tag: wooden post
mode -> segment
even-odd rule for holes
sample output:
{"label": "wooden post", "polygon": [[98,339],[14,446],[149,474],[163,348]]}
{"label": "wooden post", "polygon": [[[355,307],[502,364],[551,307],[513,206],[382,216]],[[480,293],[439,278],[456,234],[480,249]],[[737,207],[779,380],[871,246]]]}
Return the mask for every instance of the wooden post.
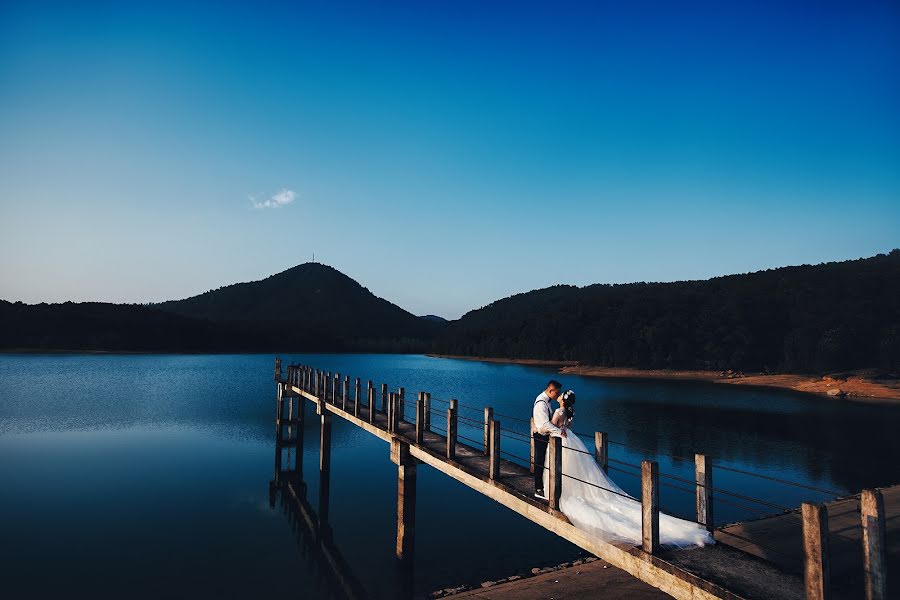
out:
{"label": "wooden post", "polygon": [[427,392],[424,392],[423,401],[424,399],[424,427],[425,431],[431,431],[430,425],[431,417],[431,394]]}
{"label": "wooden post", "polygon": [[450,400],[450,405],[447,411],[447,427],[446,450],[447,459],[455,459],[455,455],[457,438],[457,422],[458,402],[455,398]]}
{"label": "wooden post", "polygon": [[389,393],[389,409],[390,433],[398,433],[400,417],[399,412],[399,394],[395,393]]}
{"label": "wooden post", "polygon": [[371,385],[368,389],[368,396],[369,418],[369,423],[375,423],[375,389]]}
{"label": "wooden post", "polygon": [[559,501],[561,496],[563,475],[562,470],[562,442],[561,437],[551,436],[549,442],[548,448],[549,454],[548,495],[549,503],[550,508],[559,510]]}
{"label": "wooden post", "polygon": [[491,449],[490,438],[490,425],[493,420],[493,407],[485,407],[484,412],[484,453],[486,456],[490,456]]}
{"label": "wooden post", "polygon": [[392,432],[392,414],[391,416],[393,405],[393,393],[388,393],[388,397],[387,404],[385,408],[386,420],[386,428],[388,432]]}
{"label": "wooden post", "polygon": [[331,394],[332,402],[336,407],[338,402],[338,398],[340,394],[341,386],[341,379],[339,373],[335,373],[333,377]]}
{"label": "wooden post", "polygon": [[361,380],[357,377],[355,380],[354,408],[353,416],[360,417],[361,392]]}
{"label": "wooden post", "polygon": [[405,420],[405,387],[399,387],[398,396],[398,403],[397,405],[399,414],[398,417],[398,422]]}
{"label": "wooden post", "polygon": [[863,536],[862,540],[864,564],[864,572],[866,600],[887,600],[886,564],[885,559],[886,528],[884,504],[881,492],[873,489],[864,489],[861,494],[860,508]]}
{"label": "wooden post", "polygon": [[323,411],[320,418],[320,465],[319,510],[319,518],[321,522],[328,522],[330,488],[331,427],[331,413]]}
{"label": "wooden post", "polygon": [[608,473],[608,459],[609,455],[608,448],[608,434],[605,432],[595,432],[595,457],[596,461],[604,473]]}
{"label": "wooden post", "polygon": [[807,600],[824,600],[831,597],[828,537],[828,516],[826,507],[822,504],[803,502],[802,507],[802,514],[804,553],[805,557],[804,576],[805,591]]}
{"label": "wooden post", "polygon": [[500,422],[491,419],[489,426],[489,479],[494,482],[500,478]]}
{"label": "wooden post", "polygon": [[350,380],[349,376],[345,376],[343,384],[342,397],[342,410],[347,411],[347,403],[349,398],[350,392]]}
{"label": "wooden post", "polygon": [[530,433],[529,437],[530,441],[530,472],[533,474],[535,470],[535,451],[534,432],[535,428],[533,416],[530,420]]}
{"label": "wooden post", "polygon": [[297,431],[295,441],[295,469],[299,479],[302,479],[304,433],[305,417],[305,402],[303,396],[298,396],[297,417]]}
{"label": "wooden post", "polygon": [[659,470],[657,461],[644,460],[641,464],[642,498],[642,549],[649,554],[657,554],[660,548],[659,533]]}
{"label": "wooden post", "polygon": [[313,382],[314,386],[313,393],[318,399],[320,397],[319,393],[320,389],[320,376],[317,368],[313,374]]}
{"label": "wooden post", "polygon": [[[413,557],[415,530],[416,480],[416,461],[409,453],[409,444],[394,437],[391,443],[391,451],[392,459],[398,466],[397,540],[396,547],[396,557],[401,560],[408,561]],[[391,394],[395,402],[399,399],[399,394]]]}
{"label": "wooden post", "polygon": [[274,381],[279,382],[281,378],[282,363],[280,358],[276,357],[275,359],[274,374]]}
{"label": "wooden post", "polygon": [[418,395],[416,404],[415,433],[416,444],[420,445],[424,442],[425,420],[425,407],[424,392],[419,392]]}
{"label": "wooden post", "polygon": [[387,408],[386,407],[388,395],[387,388],[387,384],[382,383],[381,388],[381,412],[386,412]]}
{"label": "wooden post", "polygon": [[282,426],[281,421],[283,413],[283,386],[279,383],[277,387],[276,402],[275,437],[275,451],[274,482],[276,485],[280,484],[280,479],[282,467]]}
{"label": "wooden post", "polygon": [[714,533],[713,498],[712,464],[710,458],[703,454],[695,454],[696,509],[697,518],[697,522],[705,526],[709,532]]}

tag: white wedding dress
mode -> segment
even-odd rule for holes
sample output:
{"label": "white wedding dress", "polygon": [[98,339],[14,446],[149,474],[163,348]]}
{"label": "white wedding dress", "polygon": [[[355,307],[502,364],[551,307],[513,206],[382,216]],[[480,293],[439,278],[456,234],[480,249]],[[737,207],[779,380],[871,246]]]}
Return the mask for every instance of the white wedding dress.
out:
{"label": "white wedding dress", "polygon": [[[570,477],[563,477],[560,509],[576,527],[599,538],[609,541],[625,541],[634,545],[640,545],[642,540],[642,510],[640,501],[628,495],[603,472],[594,457],[577,435],[570,432],[562,440],[562,472]],[[715,543],[711,534],[699,524],[660,513],[659,520],[661,545],[680,547],[702,546]],[[544,469],[544,489],[549,491],[548,478],[548,468]],[[591,483],[585,484],[572,477]]]}

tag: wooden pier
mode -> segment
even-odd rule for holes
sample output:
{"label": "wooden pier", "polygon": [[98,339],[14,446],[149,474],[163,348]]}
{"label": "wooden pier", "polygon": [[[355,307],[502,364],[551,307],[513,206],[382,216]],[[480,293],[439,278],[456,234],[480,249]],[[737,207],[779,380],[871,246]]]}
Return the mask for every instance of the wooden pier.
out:
{"label": "wooden pier", "polygon": [[[642,463],[643,545],[637,546],[600,540],[578,529],[557,508],[563,481],[560,440],[551,438],[549,449],[549,502],[533,498],[533,470],[502,457],[500,450],[501,423],[493,419],[493,410],[485,408],[484,444],[466,445],[457,437],[458,402],[451,400],[441,423],[431,427],[431,395],[420,391],[415,400],[415,422],[403,420],[408,399],[403,388],[391,393],[383,383],[378,390],[369,380],[364,391],[358,378],[351,393],[351,379],[300,365],[290,365],[284,377],[280,360],[276,358],[275,379],[277,385],[275,487],[285,485],[282,451],[291,447],[297,452],[294,473],[302,477],[303,426],[306,420],[305,400],[314,403],[319,429],[319,519],[327,524],[331,445],[331,418],[342,418],[389,444],[391,460],[398,466],[396,558],[409,562],[415,549],[416,468],[419,463],[430,466],[639,579],[678,599],[833,599],[829,567],[827,508],[818,504],[804,504],[801,535],[805,550],[802,575],[782,564],[728,542],[729,536],[714,532],[719,543],[701,548],[673,550],[659,546],[658,464],[650,460]],[[859,523],[865,551],[860,554],[858,563],[868,599],[887,599],[884,505],[879,491],[863,491],[864,507]],[[697,520],[712,530],[712,470],[707,458],[697,454]],[[604,467],[607,458],[605,433],[597,432],[597,460]]]}

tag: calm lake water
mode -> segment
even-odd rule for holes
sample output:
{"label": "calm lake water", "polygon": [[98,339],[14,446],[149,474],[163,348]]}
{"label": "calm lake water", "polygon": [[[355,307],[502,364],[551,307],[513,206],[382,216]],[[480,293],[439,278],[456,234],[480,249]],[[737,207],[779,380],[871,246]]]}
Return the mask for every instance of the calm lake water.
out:
{"label": "calm lake water", "polygon": [[[0,556],[4,597],[47,597],[63,594],[144,597],[242,597],[280,594],[310,598],[341,597],[333,580],[323,574],[320,557],[293,529],[278,503],[270,507],[269,482],[273,475],[275,390],[272,355],[1,355],[0,360]],[[611,459],[636,464],[643,458],[657,458],[662,472],[693,478],[693,464],[672,458],[703,450],[720,464],[843,492],[900,481],[900,410],[788,393],[685,383],[613,381],[567,376],[558,378],[579,394],[575,430],[586,433],[605,429],[611,436]],[[373,598],[394,598],[408,585],[418,596],[447,586],[496,578],[526,569],[570,560],[581,553],[577,548],[428,467],[419,467],[415,559],[411,574],[395,565],[396,473],[386,444],[339,419],[334,419],[330,519],[335,547],[349,566],[346,575],[359,582]],[[286,355],[283,363],[298,362],[407,390],[408,398],[420,389],[432,392],[435,408],[451,396],[474,410],[460,413],[480,420],[481,406],[493,406],[503,426],[526,431],[532,402],[554,370],[431,358],[413,355]],[[715,471],[715,485],[788,506],[828,496],[726,471]],[[317,509],[318,434],[314,419],[308,420],[303,462],[311,508]],[[665,486],[660,497],[665,512],[691,516],[694,496]],[[747,509],[716,503],[717,524],[757,516]],[[612,476],[630,493],[638,493],[638,477],[613,470]],[[503,440],[504,450],[528,457],[527,445]],[[482,431],[460,424],[460,435],[480,440]]]}

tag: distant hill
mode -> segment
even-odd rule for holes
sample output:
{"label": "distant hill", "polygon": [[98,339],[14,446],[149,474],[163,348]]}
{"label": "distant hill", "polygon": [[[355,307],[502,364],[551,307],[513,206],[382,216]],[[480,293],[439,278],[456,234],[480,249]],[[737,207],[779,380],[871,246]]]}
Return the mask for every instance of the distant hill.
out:
{"label": "distant hill", "polygon": [[439,328],[439,323],[418,317],[375,295],[355,281],[332,267],[317,263],[305,263],[259,281],[231,285],[186,299],[153,305],[158,309],[187,317],[222,323],[241,331],[264,332],[270,336],[278,336],[297,347],[324,350],[357,350],[412,351],[425,350]]}
{"label": "distant hill", "polygon": [[306,263],[260,281],[231,285],[186,299],[150,305],[124,305],[101,303],[24,304],[0,301],[0,350],[57,350],[185,352],[320,351],[420,352],[427,350],[441,323],[431,319],[417,317],[383,299],[377,297],[355,281],[331,267],[316,263]]}
{"label": "distant hill", "polygon": [[434,345],[434,351],[443,354],[564,360],[617,367],[805,372],[819,372],[876,366],[900,373],[900,249],[886,256],[811,266],[789,267],[699,281],[616,285],[556,286],[508,297],[471,312],[449,324]]}
{"label": "distant hill", "polygon": [[423,315],[418,318],[442,324],[448,322],[448,320],[442,317],[436,315],[432,315]]}

